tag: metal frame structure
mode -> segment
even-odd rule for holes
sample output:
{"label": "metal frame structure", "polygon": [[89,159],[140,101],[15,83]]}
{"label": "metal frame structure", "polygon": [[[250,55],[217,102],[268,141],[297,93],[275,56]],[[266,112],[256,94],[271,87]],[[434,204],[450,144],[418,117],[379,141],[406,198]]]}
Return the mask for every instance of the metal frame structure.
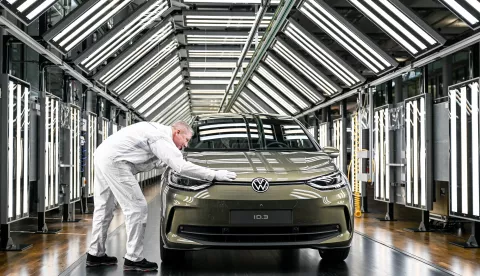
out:
{"label": "metal frame structure", "polygon": [[1,86],[2,96],[0,100],[0,119],[0,126],[3,131],[0,132],[0,155],[2,162],[0,162],[0,240],[0,250],[5,251],[21,251],[32,245],[18,245],[14,244],[10,236],[10,223],[29,217],[29,181],[28,176],[29,154],[29,115],[30,107],[29,102],[30,88],[30,84],[9,75],[3,74],[1,77]]}
{"label": "metal frame structure", "polygon": [[0,5],[10,12],[12,14],[19,20],[26,25],[29,25],[37,19],[41,15],[45,12],[57,2],[56,0],[33,1],[29,0],[18,1],[16,0],[4,0],[0,1]]}

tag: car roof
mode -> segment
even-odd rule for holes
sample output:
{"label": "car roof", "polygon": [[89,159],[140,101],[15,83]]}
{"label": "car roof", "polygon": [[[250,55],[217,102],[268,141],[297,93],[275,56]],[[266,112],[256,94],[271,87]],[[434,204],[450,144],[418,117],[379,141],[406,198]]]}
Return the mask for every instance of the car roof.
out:
{"label": "car roof", "polygon": [[293,117],[286,115],[277,114],[259,113],[216,113],[214,114],[209,114],[197,115],[196,120],[220,119],[231,118],[237,118],[250,117],[248,118],[256,117],[260,117],[260,118],[264,117],[278,119],[293,119]]}

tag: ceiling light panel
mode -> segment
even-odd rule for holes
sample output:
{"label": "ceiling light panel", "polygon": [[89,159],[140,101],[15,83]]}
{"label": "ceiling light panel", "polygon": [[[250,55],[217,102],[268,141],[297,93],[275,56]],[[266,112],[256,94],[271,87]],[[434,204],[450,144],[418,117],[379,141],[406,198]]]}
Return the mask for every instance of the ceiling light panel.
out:
{"label": "ceiling light panel", "polygon": [[477,0],[439,0],[442,4],[458,17],[464,21],[469,27],[475,30],[480,27],[480,2]]}
{"label": "ceiling light panel", "polygon": [[[258,4],[258,5],[262,4],[262,0],[183,0],[184,3],[199,4],[223,4],[227,5],[236,4]],[[272,5],[278,5],[280,2],[280,0],[273,0],[269,3]]]}
{"label": "ceiling light panel", "polygon": [[10,12],[19,20],[26,25],[30,24],[35,20],[42,14],[45,12],[57,2],[57,0],[25,0],[21,1],[15,0],[3,0],[5,1],[0,1],[0,5]]}
{"label": "ceiling light panel", "polygon": [[183,93],[171,103],[167,103],[166,105],[159,108],[160,112],[153,117],[152,121],[157,121],[161,120],[167,116],[171,113],[173,113],[177,108],[181,108],[185,105],[189,106],[188,105],[188,95],[185,93]]}
{"label": "ceiling light panel", "polygon": [[[170,21],[166,21],[152,29],[131,45],[117,57],[100,70],[93,78],[104,85],[109,85],[114,81],[122,74],[139,61],[143,57],[149,53],[153,54],[152,61],[160,56],[164,56],[172,51],[172,47],[177,45],[172,38],[168,44],[161,44],[165,47],[159,49],[158,45],[168,38],[173,33],[173,26]],[[151,63],[145,66],[150,66],[153,64]]]}
{"label": "ceiling light panel", "polygon": [[309,84],[302,80],[303,79],[289,69],[286,65],[272,54],[268,53],[265,59],[265,63],[287,81],[298,91],[312,103],[317,104],[324,101],[325,98]]}
{"label": "ceiling light panel", "polygon": [[[206,49],[202,50],[187,50],[187,54],[189,58],[237,58],[241,55],[241,50],[213,50]],[[253,50],[249,51],[247,51],[246,58],[251,58],[253,54]]]}
{"label": "ceiling light panel", "polygon": [[[146,90],[149,86],[156,82],[163,75],[174,67],[179,65],[179,58],[176,53],[172,53],[162,60],[147,72],[137,76],[134,72],[139,70],[137,68],[133,68],[126,73],[124,78],[121,78],[110,86],[113,92],[126,98],[130,97],[134,97]],[[138,62],[138,67],[142,67],[146,63]]]}
{"label": "ceiling light panel", "polygon": [[[224,61],[226,62],[214,61],[216,62],[210,61],[212,62],[207,61],[205,62],[189,61],[188,63],[188,67],[191,68],[235,68],[236,66],[236,62],[232,62]],[[248,66],[248,62],[244,62],[242,65],[244,69],[245,68]]]}
{"label": "ceiling light panel", "polygon": [[44,38],[46,41],[65,55],[77,45],[108,21],[112,17],[119,12],[129,4],[132,0],[91,0],[85,2],[71,12],[64,18],[58,22],[55,26],[45,33]]}
{"label": "ceiling light panel", "polygon": [[266,93],[273,99],[277,102],[285,109],[291,114],[295,114],[299,111],[285,98],[281,96],[277,89],[270,85],[262,79],[256,74],[253,74],[252,78],[251,79],[260,89]]}
{"label": "ceiling light panel", "polygon": [[[190,77],[195,77],[216,78],[214,77],[223,78],[231,78],[233,74],[233,71],[218,71],[194,70],[189,70],[189,73]],[[241,77],[243,73],[239,73],[238,75],[237,73],[237,77]]]}
{"label": "ceiling light panel", "polygon": [[[248,34],[242,35],[215,34],[185,34],[187,44],[208,44],[231,45],[243,45],[247,42]],[[260,34],[258,37],[258,41],[260,41],[262,37]]]}
{"label": "ceiling light panel", "polygon": [[239,97],[241,100],[242,103],[242,100],[247,103],[249,103],[257,110],[261,113],[269,113],[268,111],[263,108],[263,107],[244,92],[242,92]]}
{"label": "ceiling light panel", "polygon": [[[241,15],[237,15],[240,13],[224,13],[226,12],[216,13],[210,12],[204,14],[198,11],[196,11],[193,13],[184,12],[184,21],[185,27],[209,27],[232,28],[251,28],[254,24],[256,15],[252,13],[242,13]],[[259,28],[265,28],[269,25],[272,18],[272,14],[265,14],[262,19],[259,25]]]}
{"label": "ceiling light panel", "polygon": [[193,95],[201,95],[210,94],[221,95],[222,98],[225,92],[225,90],[219,90],[201,89],[191,89],[190,92]]}
{"label": "ceiling light panel", "polygon": [[159,82],[152,86],[147,90],[143,93],[134,98],[126,98],[124,99],[127,101],[131,100],[133,108],[138,108],[142,105],[142,107],[138,110],[143,110],[143,108],[148,108],[150,104],[141,105],[146,101],[152,98],[152,102],[158,101],[158,99],[162,97],[162,93],[158,93],[159,90],[165,93],[170,90],[179,83],[183,81],[183,77],[181,75],[181,67],[177,67],[166,75],[166,76],[159,79]]}
{"label": "ceiling light panel", "polygon": [[148,116],[160,106],[171,98],[171,97],[184,88],[184,84],[183,84],[182,80],[177,78],[171,83],[163,89],[154,97],[144,104],[138,109],[140,113],[146,117]]}
{"label": "ceiling light panel", "polygon": [[368,38],[323,1],[315,0],[307,0],[302,2],[298,9],[307,17],[338,43],[348,51],[368,68],[377,75],[385,73],[397,67],[399,64],[376,45]]}
{"label": "ceiling light panel", "polygon": [[[230,81],[230,79],[228,78],[216,78],[212,79],[204,78],[190,78],[190,84],[194,84],[195,85],[199,84],[210,85],[214,85],[223,84],[228,85]],[[235,79],[234,84],[236,84],[240,81],[237,79]]]}
{"label": "ceiling light panel", "polygon": [[353,70],[347,63],[342,60],[335,54],[293,20],[289,19],[288,23],[285,26],[283,32],[291,39],[300,46],[314,58],[323,66],[333,74],[346,85],[350,87],[355,86],[364,82],[365,78]]}
{"label": "ceiling light panel", "polygon": [[342,88],[340,87],[321,72],[314,66],[304,58],[296,51],[281,39],[277,38],[272,47],[275,52],[284,60],[294,67],[295,71],[296,71],[304,75],[306,80],[307,79],[317,86],[316,87],[322,91],[324,95],[330,97],[342,91]]}
{"label": "ceiling light panel", "polygon": [[169,2],[165,0],[158,0],[156,1],[150,1],[146,2],[132,13],[129,17],[117,25],[97,42],[81,54],[74,62],[78,66],[85,72],[89,73],[104,62],[110,57],[114,55],[120,48],[127,44],[144,30],[150,28],[155,21],[160,19],[162,15],[169,7]]}
{"label": "ceiling light panel", "polygon": [[257,69],[258,74],[260,75],[276,88],[279,91],[289,99],[289,100],[302,109],[305,109],[309,107],[309,105],[293,91],[293,90],[280,80],[280,77],[276,74],[274,73],[265,66],[261,64],[260,64]]}
{"label": "ceiling light panel", "polygon": [[370,0],[348,0],[351,4],[361,12],[407,51],[414,57],[418,57],[439,47],[445,43],[445,39],[442,37],[399,1],[395,0],[374,1]]}
{"label": "ceiling light panel", "polygon": [[248,83],[247,86],[248,90],[250,90],[255,95],[262,100],[262,101],[276,112],[279,114],[286,115],[288,114],[285,110],[276,104],[259,89],[256,85],[252,83]]}
{"label": "ceiling light panel", "polygon": [[162,64],[155,73],[148,75],[144,77],[124,93],[121,96],[123,100],[129,101],[133,101],[140,96],[145,94],[145,91],[150,91],[151,88],[156,86],[160,83],[165,82],[165,78],[174,71],[180,73],[181,69],[178,62],[175,57]]}

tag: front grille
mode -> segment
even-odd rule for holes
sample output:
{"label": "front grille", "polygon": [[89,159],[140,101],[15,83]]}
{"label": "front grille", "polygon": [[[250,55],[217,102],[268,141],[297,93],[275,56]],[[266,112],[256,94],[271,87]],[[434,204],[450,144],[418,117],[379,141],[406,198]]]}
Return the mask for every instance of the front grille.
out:
{"label": "front grille", "polygon": [[178,229],[178,235],[184,238],[201,241],[221,243],[263,243],[296,242],[303,242],[326,239],[339,235],[341,230],[338,224],[331,225],[309,226],[257,227],[219,227],[182,225]]}

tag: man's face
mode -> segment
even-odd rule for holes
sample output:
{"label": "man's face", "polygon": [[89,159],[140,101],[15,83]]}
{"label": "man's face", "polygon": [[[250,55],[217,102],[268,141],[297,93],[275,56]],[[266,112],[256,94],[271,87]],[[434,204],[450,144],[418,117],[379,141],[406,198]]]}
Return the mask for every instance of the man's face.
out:
{"label": "man's face", "polygon": [[182,150],[183,148],[187,147],[190,140],[192,136],[192,134],[185,131],[182,131],[178,129],[175,129],[173,135],[173,140],[178,149]]}

